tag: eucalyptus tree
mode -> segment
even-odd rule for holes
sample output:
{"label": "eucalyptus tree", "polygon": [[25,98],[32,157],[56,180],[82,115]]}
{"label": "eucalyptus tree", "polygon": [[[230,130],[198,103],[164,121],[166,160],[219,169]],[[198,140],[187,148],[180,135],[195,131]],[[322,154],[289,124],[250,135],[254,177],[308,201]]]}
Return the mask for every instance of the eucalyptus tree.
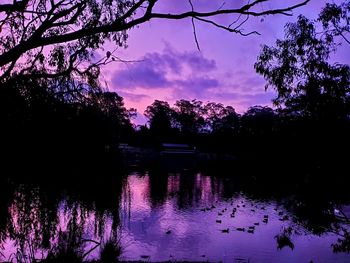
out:
{"label": "eucalyptus tree", "polygon": [[174,111],[167,102],[163,101],[155,100],[151,105],[146,108],[145,112],[145,116],[148,118],[151,132],[157,135],[161,135],[166,136],[170,133],[174,125]]}
{"label": "eucalyptus tree", "polygon": [[[195,22],[205,23],[233,33],[244,35],[259,33],[255,31],[249,32],[243,31],[243,25],[252,17],[263,17],[271,15],[292,15],[292,10],[305,5],[311,0],[295,0],[293,4],[284,3],[277,8],[262,8],[262,4],[270,5],[271,0],[240,1],[239,3],[218,3],[217,7],[206,10],[197,7],[200,1],[190,0],[184,3],[189,8],[183,12],[164,11],[160,12],[159,6],[164,0],[15,0],[8,3],[0,3],[0,67],[1,71],[0,84],[16,76],[21,76],[21,78],[41,78],[48,79],[71,75],[76,80],[88,81],[93,84],[98,77],[101,65],[119,60],[111,51],[107,51],[104,57],[93,59],[94,51],[102,47],[106,41],[113,41],[118,48],[127,46],[128,32],[132,29],[152,20],[178,20],[190,18],[195,33]],[[231,22],[227,24],[219,23],[217,18],[224,16],[230,18]]]}
{"label": "eucalyptus tree", "polygon": [[318,34],[316,23],[303,16],[299,16],[297,23],[288,23],[285,27],[285,38],[282,40],[277,40],[275,46],[263,46],[255,66],[256,71],[263,76],[267,81],[266,89],[271,87],[277,91],[277,96],[273,101],[275,105],[284,107],[295,114],[314,119],[345,118],[349,112],[350,78],[350,69],[349,65],[336,63],[331,62],[331,56],[338,46],[333,34],[331,37],[328,30],[325,34]]}

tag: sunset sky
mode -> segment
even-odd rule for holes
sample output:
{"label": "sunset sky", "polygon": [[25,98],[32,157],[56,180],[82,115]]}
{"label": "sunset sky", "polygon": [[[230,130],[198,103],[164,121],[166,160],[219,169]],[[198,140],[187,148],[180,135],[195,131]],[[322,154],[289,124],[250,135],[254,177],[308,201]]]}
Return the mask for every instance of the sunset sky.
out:
{"label": "sunset sky", "polygon": [[[189,19],[179,21],[161,20],[153,20],[129,32],[128,49],[119,49],[115,54],[122,59],[140,61],[133,63],[115,63],[103,69],[101,78],[107,83],[108,88],[123,96],[127,107],[133,107],[137,109],[140,115],[135,122],[139,124],[145,121],[143,114],[146,106],[151,104],[155,99],[168,101],[172,105],[177,99],[196,99],[204,101],[220,102],[226,105],[231,105],[240,113],[244,112],[249,106],[258,105],[271,105],[271,100],[274,96],[274,90],[265,91],[264,87],[265,83],[264,79],[256,73],[253,67],[260,50],[262,44],[273,45],[276,39],[283,38],[284,25],[288,22],[294,22],[300,13],[314,20],[323,6],[330,1],[320,0],[313,0],[306,6],[295,10],[292,17],[279,15],[266,17],[252,18],[243,26],[246,32],[257,30],[261,35],[242,36],[225,31],[209,25],[196,22],[196,30],[201,52],[197,49],[193,34],[193,28]],[[176,13],[191,9],[187,0],[160,0],[157,8],[157,12]],[[196,10],[214,10],[220,7],[224,1],[214,0],[193,0]],[[339,49],[334,59],[336,62],[350,64],[350,46],[344,43]],[[259,6],[260,11],[295,3],[299,0],[291,0],[285,1],[274,0]],[[220,22],[228,25],[235,19],[231,17],[220,18]],[[226,1],[226,9],[230,3],[238,4],[247,1]],[[113,45],[107,45],[105,50],[114,49]]]}

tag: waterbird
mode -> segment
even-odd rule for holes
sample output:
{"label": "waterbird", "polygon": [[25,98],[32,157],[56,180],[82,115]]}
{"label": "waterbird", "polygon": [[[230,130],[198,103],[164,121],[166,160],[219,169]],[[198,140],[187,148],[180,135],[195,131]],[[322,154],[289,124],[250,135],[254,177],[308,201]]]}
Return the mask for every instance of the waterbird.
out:
{"label": "waterbird", "polygon": [[216,220],[216,223],[222,223],[222,220]]}
{"label": "waterbird", "polygon": [[290,218],[286,215],[284,217],[279,219],[281,221],[286,221]]}
{"label": "waterbird", "polygon": [[229,228],[225,229],[222,229],[221,232],[224,233],[229,233]]}
{"label": "waterbird", "polygon": [[253,234],[254,232],[254,230],[252,229],[250,229],[246,232]]}
{"label": "waterbird", "polygon": [[236,228],[237,231],[241,231],[244,232],[245,230],[245,228]]}
{"label": "waterbird", "polygon": [[223,214],[219,212],[218,211],[218,216],[222,216]]}
{"label": "waterbird", "polygon": [[171,232],[171,230],[167,230],[166,233],[166,234],[170,234]]}
{"label": "waterbird", "polygon": [[253,224],[256,226],[258,226],[260,224],[257,222]]}

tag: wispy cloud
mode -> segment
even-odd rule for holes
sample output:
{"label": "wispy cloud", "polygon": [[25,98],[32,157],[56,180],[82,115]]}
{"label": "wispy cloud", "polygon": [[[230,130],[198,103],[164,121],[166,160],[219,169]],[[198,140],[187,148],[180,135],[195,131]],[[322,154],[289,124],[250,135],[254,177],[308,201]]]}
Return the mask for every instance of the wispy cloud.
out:
{"label": "wispy cloud", "polygon": [[200,52],[178,52],[169,45],[167,45],[161,53],[157,52],[147,53],[141,61],[130,64],[128,64],[115,72],[112,77],[112,82],[113,88],[120,90],[132,90],[136,88],[148,88],[152,89],[159,88],[168,88],[170,87],[184,89],[198,89],[199,84],[205,88],[218,86],[218,81],[207,76],[208,72],[216,70],[216,61],[205,58]]}

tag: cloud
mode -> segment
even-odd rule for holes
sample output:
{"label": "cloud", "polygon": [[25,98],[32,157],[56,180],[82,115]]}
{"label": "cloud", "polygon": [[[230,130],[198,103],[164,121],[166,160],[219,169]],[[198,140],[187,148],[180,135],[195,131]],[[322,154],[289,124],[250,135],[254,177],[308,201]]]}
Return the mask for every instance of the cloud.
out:
{"label": "cloud", "polygon": [[271,104],[272,99],[275,97],[275,93],[271,92],[262,92],[264,93],[250,94],[245,94],[241,96],[242,102],[248,105],[261,104]]}
{"label": "cloud", "polygon": [[163,69],[155,68],[150,65],[145,64],[142,62],[137,62],[128,68],[117,71],[112,78],[112,83],[114,88],[123,89],[134,89],[137,87],[148,88],[146,87],[158,88],[162,88],[171,85],[166,77],[166,73]]}
{"label": "cloud", "polygon": [[238,111],[243,113],[249,106],[258,104],[271,105],[271,100],[275,95],[271,92],[264,92],[264,82],[263,78],[257,75],[253,75],[244,68],[236,68],[235,70],[221,72],[217,67],[216,61],[211,59],[206,58],[203,54],[197,51],[189,52],[187,51],[179,52],[166,42],[164,49],[158,52],[147,52],[140,62],[125,65],[115,71],[112,77],[112,87],[134,107],[141,111],[155,99],[165,100],[172,103],[180,99],[196,99],[204,101],[211,101],[218,102],[235,107]]}
{"label": "cloud", "polygon": [[129,92],[121,91],[119,91],[118,94],[123,97],[133,101],[135,102],[139,102],[144,99],[151,98],[147,95],[143,94],[137,94]]}
{"label": "cloud", "polygon": [[141,61],[126,65],[115,72],[112,77],[112,84],[114,89],[121,90],[133,90],[136,88],[147,88],[151,89],[164,88],[187,89],[193,89],[193,91],[200,89],[205,89],[218,86],[219,81],[207,76],[208,73],[217,69],[215,60],[205,58],[202,54],[196,51],[192,52],[179,52],[173,48],[167,43],[164,49],[160,54],[159,52],[147,53]]}
{"label": "cloud", "polygon": [[175,88],[174,91],[175,94],[178,95],[178,92],[182,91],[183,92],[191,93],[198,96],[202,95],[203,93],[209,89],[219,87],[220,84],[218,80],[207,76],[202,76],[200,77],[191,77],[185,80],[178,80],[174,81],[175,85],[179,88]]}
{"label": "cloud", "polygon": [[202,53],[196,51],[190,52],[178,52],[172,48],[169,44],[166,43],[166,46],[164,50],[164,53],[169,54],[168,56],[172,59],[177,61],[179,63],[184,64],[191,68],[192,71],[197,72],[206,72],[216,70],[217,68],[215,60],[205,58]]}

